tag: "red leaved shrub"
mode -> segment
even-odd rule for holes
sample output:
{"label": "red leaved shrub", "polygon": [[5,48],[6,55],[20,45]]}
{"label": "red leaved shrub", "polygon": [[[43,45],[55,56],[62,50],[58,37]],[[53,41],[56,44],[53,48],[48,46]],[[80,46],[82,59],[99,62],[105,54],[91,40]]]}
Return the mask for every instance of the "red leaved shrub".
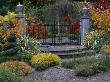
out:
{"label": "red leaved shrub", "polygon": [[110,8],[110,1],[104,0],[100,0],[100,1],[93,3],[93,8],[95,9],[99,8],[100,9],[105,9],[103,10],[108,9]]}
{"label": "red leaved shrub", "polygon": [[45,28],[42,24],[38,23],[37,24],[35,23],[31,23],[28,27],[29,36],[30,35],[34,37],[39,39],[40,38],[46,38],[48,34],[46,27]]}
{"label": "red leaved shrub", "polygon": [[68,25],[67,33],[68,32],[70,34],[74,34],[79,33],[80,29],[80,21],[78,21],[80,20],[76,21]]}

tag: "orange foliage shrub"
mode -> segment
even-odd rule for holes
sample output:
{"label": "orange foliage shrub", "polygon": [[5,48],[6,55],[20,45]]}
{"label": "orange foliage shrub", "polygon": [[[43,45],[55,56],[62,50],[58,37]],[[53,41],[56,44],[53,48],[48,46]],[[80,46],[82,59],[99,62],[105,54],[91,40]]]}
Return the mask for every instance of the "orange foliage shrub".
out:
{"label": "orange foliage shrub", "polygon": [[10,71],[20,75],[24,75],[28,74],[32,72],[32,68],[30,66],[23,62],[17,61],[6,61],[8,62],[4,62],[0,64],[0,67],[6,68],[10,70]]}

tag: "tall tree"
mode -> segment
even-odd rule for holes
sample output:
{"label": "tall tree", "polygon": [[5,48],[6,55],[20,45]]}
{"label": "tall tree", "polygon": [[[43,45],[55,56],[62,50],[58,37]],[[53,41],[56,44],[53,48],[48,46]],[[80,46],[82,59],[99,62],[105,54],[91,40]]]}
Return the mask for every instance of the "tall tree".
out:
{"label": "tall tree", "polygon": [[25,5],[29,2],[35,6],[40,7],[46,6],[47,5],[52,4],[57,0],[23,0],[23,2]]}

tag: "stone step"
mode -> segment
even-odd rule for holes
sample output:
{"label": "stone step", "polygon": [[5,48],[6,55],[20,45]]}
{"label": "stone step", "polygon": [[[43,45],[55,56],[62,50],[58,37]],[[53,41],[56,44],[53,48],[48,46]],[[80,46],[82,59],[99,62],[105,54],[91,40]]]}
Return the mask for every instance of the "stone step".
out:
{"label": "stone step", "polygon": [[44,52],[50,52],[58,55],[63,58],[74,57],[80,57],[84,56],[95,55],[94,53],[96,53],[92,50],[89,50],[86,48],[82,46],[78,45],[77,46],[73,45],[58,45],[54,46],[46,45],[42,45],[40,48],[41,51]]}
{"label": "stone step", "polygon": [[68,52],[62,53],[64,52],[58,53],[53,53],[56,54],[63,58],[67,58],[67,57],[71,58],[75,57],[76,59],[78,57],[91,56],[96,54],[94,50],[83,50],[81,51],[77,52],[79,51],[74,52],[76,51],[72,52]]}
{"label": "stone step", "polygon": [[40,44],[45,45],[54,45],[52,46],[57,45],[80,45],[80,42],[76,41],[77,42],[73,41],[75,42],[60,42],[62,43],[58,42],[60,43],[54,42],[49,42],[51,43],[47,42],[43,42]]}
{"label": "stone step", "polygon": [[79,51],[86,50],[86,48],[82,46],[78,45],[62,45],[54,46],[46,45],[42,45],[41,47],[40,45],[40,50],[44,52],[56,52],[54,53],[59,52],[61,53],[62,52],[66,53],[64,52],[71,52],[76,51],[74,52]]}

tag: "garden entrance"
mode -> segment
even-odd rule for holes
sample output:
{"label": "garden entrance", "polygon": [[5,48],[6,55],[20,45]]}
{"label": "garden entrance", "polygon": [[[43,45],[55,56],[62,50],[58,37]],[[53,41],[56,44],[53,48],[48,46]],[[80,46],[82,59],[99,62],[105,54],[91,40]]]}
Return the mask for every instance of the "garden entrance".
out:
{"label": "garden entrance", "polygon": [[63,45],[61,44],[65,45],[63,44],[73,45],[71,44],[75,45],[79,45],[80,43],[80,36],[79,31],[80,25],[79,23],[81,22],[77,21],[76,22],[69,24],[59,24],[55,22],[52,24],[48,24],[34,23],[30,24],[29,31],[30,36],[34,36],[32,37],[37,38],[40,43],[46,45],[46,44],[49,45]]}
{"label": "garden entrance", "polygon": [[[31,14],[32,16],[33,20],[29,26],[30,26],[29,31],[30,33],[29,34],[34,37],[38,39],[42,44],[56,45],[65,44],[72,44],[76,45],[80,44],[80,21],[81,15],[80,11],[79,7],[80,8],[78,4],[76,3],[74,3],[74,7],[72,3],[67,0],[57,0],[54,4],[50,5],[49,6],[48,8],[44,9],[42,8],[41,10],[37,9],[34,10],[29,12],[31,17]],[[35,17],[37,18],[33,18],[33,17]],[[32,14],[30,13],[32,12]],[[42,13],[43,11],[43,15]],[[37,16],[36,14],[37,12]],[[40,13],[40,17],[39,15]]]}

